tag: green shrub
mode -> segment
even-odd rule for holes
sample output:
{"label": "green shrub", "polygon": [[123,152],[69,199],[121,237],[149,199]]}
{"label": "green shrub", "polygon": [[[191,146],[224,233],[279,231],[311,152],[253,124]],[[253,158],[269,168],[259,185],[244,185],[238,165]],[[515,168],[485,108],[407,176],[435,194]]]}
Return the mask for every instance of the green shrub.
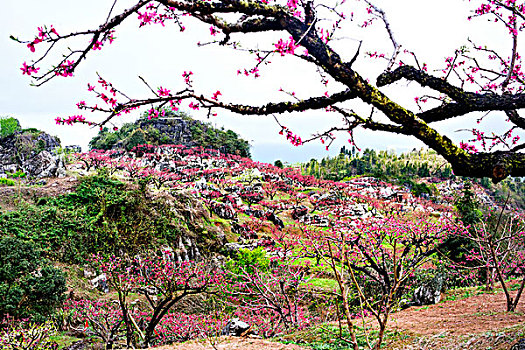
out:
{"label": "green shrub", "polygon": [[25,205],[0,217],[0,235],[7,235],[30,241],[36,242],[46,255],[64,262],[83,263],[92,253],[101,252],[114,254],[127,253],[132,254],[144,249],[153,248],[165,244],[175,245],[182,233],[200,232],[196,224],[190,228],[186,218],[182,217],[172,210],[174,206],[163,199],[151,199],[144,188],[127,188],[124,183],[113,179],[102,173],[97,175],[84,178],[74,192],[54,198],[48,198],[37,200],[35,205]]}
{"label": "green shrub", "polygon": [[424,194],[432,195],[432,189],[428,184],[424,183],[413,183],[413,185],[411,191],[411,192],[414,196],[419,197],[423,194],[426,193]]}
{"label": "green shrub", "polygon": [[21,130],[23,134],[24,133],[29,134],[33,134],[35,136],[39,136],[43,131],[40,130],[36,128],[26,128]]}
{"label": "green shrub", "polygon": [[282,169],[284,168],[284,166],[281,160],[277,160],[274,162],[274,166],[275,166]]}
{"label": "green shrub", "polygon": [[[481,222],[483,215],[480,209],[480,205],[469,181],[465,182],[461,197],[456,200],[455,205],[457,213],[461,222],[473,233],[474,226]],[[471,266],[475,262],[465,260],[468,253],[475,248],[475,244],[471,239],[456,235],[447,238],[439,247],[439,251],[455,262],[462,262],[466,264],[466,266]]]}
{"label": "green shrub", "polygon": [[11,186],[15,186],[16,184],[16,182],[14,180],[6,178],[0,178],[0,185]]}
{"label": "green shrub", "polygon": [[26,177],[26,173],[20,170],[15,171],[17,172],[11,173],[7,172],[7,176],[10,178],[17,179],[21,179]]}
{"label": "green shrub", "polygon": [[266,256],[266,252],[260,247],[258,247],[252,250],[248,249],[240,249],[237,253],[235,259],[230,260],[227,264],[227,268],[234,273],[238,274],[243,270],[249,273],[254,273],[254,267],[257,266],[259,271],[264,272],[268,271],[270,266],[270,259]]}
{"label": "green shrub", "polygon": [[51,314],[62,303],[66,289],[66,281],[62,272],[47,263],[41,258],[40,253],[32,243],[11,237],[3,237],[0,241],[0,320],[8,314],[17,318],[33,317],[40,320]]}
{"label": "green shrub", "polygon": [[143,130],[139,128],[132,132],[130,136],[123,141],[124,148],[128,151],[139,145],[147,143],[146,139],[146,135],[144,131]]}
{"label": "green shrub", "polygon": [[13,134],[17,131],[20,131],[21,129],[19,122],[17,119],[10,117],[4,117],[0,118],[0,138],[3,138],[9,136]]}

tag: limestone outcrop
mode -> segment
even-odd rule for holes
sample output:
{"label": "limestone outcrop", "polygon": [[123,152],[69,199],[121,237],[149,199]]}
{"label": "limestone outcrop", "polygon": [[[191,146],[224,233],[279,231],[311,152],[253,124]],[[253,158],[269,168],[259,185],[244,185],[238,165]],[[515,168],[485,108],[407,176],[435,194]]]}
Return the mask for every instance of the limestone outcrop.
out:
{"label": "limestone outcrop", "polygon": [[60,147],[60,140],[56,137],[35,129],[30,129],[16,132],[12,134],[0,139],[0,177],[6,177],[8,173],[13,173],[19,170],[23,171],[29,178],[59,177],[65,176],[65,166],[63,156],[57,151]]}

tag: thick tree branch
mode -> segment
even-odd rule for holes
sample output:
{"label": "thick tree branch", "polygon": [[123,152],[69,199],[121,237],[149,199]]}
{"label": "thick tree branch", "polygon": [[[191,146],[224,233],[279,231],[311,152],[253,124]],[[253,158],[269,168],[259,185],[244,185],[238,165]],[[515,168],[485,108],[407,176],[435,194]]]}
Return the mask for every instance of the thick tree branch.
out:
{"label": "thick tree branch", "polygon": [[111,110],[104,110],[113,114],[100,124],[105,124],[115,115],[126,109],[131,109],[145,105],[161,103],[166,103],[170,101],[177,101],[192,98],[206,104],[205,108],[219,108],[226,109],[244,115],[267,115],[277,113],[294,112],[326,108],[336,103],[347,101],[357,97],[352,91],[347,90],[328,96],[319,96],[293,102],[290,101],[277,103],[270,103],[260,106],[256,106],[224,103],[195,94],[187,89],[173,96],[161,97],[139,100],[133,100],[127,103],[122,104]]}
{"label": "thick tree branch", "polygon": [[525,124],[525,120],[519,125],[521,119],[514,110],[521,108],[525,108],[525,94],[512,94],[497,95],[489,93],[483,94],[468,92],[452,85],[443,79],[432,76],[423,71],[410,66],[402,66],[391,72],[383,72],[377,79],[377,86],[381,87],[395,82],[403,78],[409,80],[418,82],[422,87],[429,87],[439,92],[447,95],[457,102],[451,103],[447,103],[440,106],[418,114],[419,118],[428,123],[440,121],[464,115],[471,112],[480,111],[488,111],[499,110],[506,111],[507,115],[512,114],[509,119],[519,126]]}
{"label": "thick tree branch", "polygon": [[282,24],[274,18],[262,18],[264,17],[249,18],[240,20],[236,23],[229,23],[222,19],[216,16],[207,15],[205,16],[195,16],[199,19],[206,23],[212,24],[222,30],[225,34],[238,33],[260,32],[267,31],[274,31],[283,30]]}
{"label": "thick tree branch", "polygon": [[160,3],[168,7],[170,7],[189,13],[199,15],[207,15],[221,13],[242,13],[248,15],[276,16],[285,14],[286,9],[281,6],[265,4],[257,1],[246,1],[232,0],[217,2],[195,1],[156,0]]}
{"label": "thick tree branch", "polygon": [[510,121],[520,128],[525,130],[525,119],[519,115],[517,111],[515,110],[506,110],[505,112]]}
{"label": "thick tree branch", "polygon": [[471,112],[482,111],[510,111],[518,109],[525,108],[525,94],[517,94],[513,95],[507,94],[502,95],[486,94],[475,94],[472,98],[468,98],[460,102],[448,103],[443,105],[418,114],[419,118],[428,123],[440,121],[449,119],[467,114]]}
{"label": "thick tree branch", "polygon": [[206,100],[216,106],[244,115],[254,115],[258,114],[267,115],[275,113],[302,111],[325,108],[331,106],[336,103],[347,101],[357,97],[355,93],[349,90],[345,90],[345,91],[333,94],[328,97],[324,96],[314,97],[304,100],[300,100],[296,102],[291,102],[269,103],[260,107],[254,106],[234,104],[225,104],[218,102]]}
{"label": "thick tree branch", "polygon": [[446,80],[432,76],[421,70],[411,66],[405,65],[406,66],[401,66],[392,71],[385,72],[378,76],[376,83],[377,87],[382,87],[398,81],[404,78],[408,80],[415,81],[424,87],[429,87],[439,92],[446,94],[453,99],[460,101],[473,96],[476,94],[466,92],[463,90],[450,84]]}

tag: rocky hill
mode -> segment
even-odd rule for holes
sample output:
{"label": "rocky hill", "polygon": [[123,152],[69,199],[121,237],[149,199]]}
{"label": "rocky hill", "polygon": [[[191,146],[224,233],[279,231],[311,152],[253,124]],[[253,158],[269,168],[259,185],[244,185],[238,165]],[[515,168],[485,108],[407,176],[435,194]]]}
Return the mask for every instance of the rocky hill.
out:
{"label": "rocky hill", "polygon": [[8,173],[14,173],[19,170],[26,174],[29,178],[37,178],[61,176],[65,176],[65,167],[63,157],[59,155],[58,151],[61,145],[59,139],[44,132],[36,129],[21,129],[17,120],[13,118],[8,118],[18,125],[7,132],[0,133],[0,168],[0,177],[6,177]]}
{"label": "rocky hill", "polygon": [[237,155],[244,157],[250,157],[250,147],[247,141],[231,130],[217,129],[208,123],[204,123],[193,119],[185,113],[179,112],[165,111],[157,118],[149,118],[145,114],[134,123],[127,123],[117,130],[102,129],[91,141],[89,146],[93,149],[125,149],[129,151],[134,147],[141,144],[161,145],[166,144],[177,144],[192,147],[202,147],[217,150],[223,153]]}

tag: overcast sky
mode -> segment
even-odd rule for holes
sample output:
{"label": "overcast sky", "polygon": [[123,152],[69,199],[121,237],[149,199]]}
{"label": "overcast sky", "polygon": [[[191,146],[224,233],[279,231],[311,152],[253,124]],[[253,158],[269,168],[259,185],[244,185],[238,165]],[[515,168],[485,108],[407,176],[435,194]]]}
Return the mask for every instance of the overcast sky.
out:
{"label": "overcast sky", "polygon": [[[138,29],[138,21],[134,17],[117,30],[115,43],[91,54],[81,65],[73,78],[56,79],[39,88],[31,87],[26,76],[22,76],[20,68],[24,61],[28,62],[35,57],[26,47],[9,39],[9,34],[24,39],[33,39],[39,26],[53,24],[59,33],[96,27],[104,21],[113,0],[27,0],[22,3],[14,1],[0,1],[0,12],[4,15],[0,25],[0,114],[18,118],[23,127],[35,127],[60,137],[63,145],[78,144],[87,150],[87,144],[97,131],[84,126],[56,126],[53,118],[79,114],[75,105],[78,101],[95,102],[86,90],[88,82],[95,83],[97,72],[129,95],[139,98],[148,96],[148,90],[137,77],[142,76],[154,87],[162,86],[177,91],[183,87],[182,72],[189,69],[194,72],[195,90],[208,94],[221,89],[223,101],[258,104],[285,99],[279,88],[296,92],[299,97],[306,97],[324,92],[312,69],[291,59],[275,57],[272,64],[261,69],[262,77],[258,79],[237,77],[236,69],[254,66],[254,58],[241,52],[209,46],[197,47],[196,42],[209,40],[209,26],[193,25],[188,19],[186,33],[179,33],[175,25],[154,26]],[[468,23],[467,17],[474,4],[460,0],[384,0],[377,2],[387,13],[398,41],[408,49],[417,52],[420,60],[436,66],[457,47],[466,43],[467,37],[495,43],[510,52],[510,41],[499,26],[484,28],[478,23]],[[278,134],[280,129],[271,117],[239,116],[218,110],[219,115],[208,121],[215,125],[234,130],[251,143],[253,159],[269,162],[279,159],[290,162],[305,161],[311,158],[337,154],[347,138],[342,134],[328,153],[319,142],[295,148]],[[390,47],[380,23],[376,23],[374,30],[355,30],[353,26],[345,26],[339,34],[344,39],[332,43],[345,55],[351,58],[359,40],[363,40],[362,53]],[[280,122],[305,138],[338,122],[341,118],[323,111],[314,111],[302,115],[282,116]],[[355,135],[360,148],[408,150],[423,145],[413,139],[378,133],[360,131]],[[413,109],[414,84],[383,89],[408,107]],[[373,81],[385,65],[373,65],[361,55],[355,66],[365,76]],[[245,43],[253,48],[274,43],[286,34],[274,34],[262,36],[252,36]],[[440,130],[453,131],[465,127],[464,121],[437,125]],[[119,0],[120,8],[129,6],[131,0]],[[121,124],[137,117],[136,113],[117,122]],[[452,139],[461,140],[461,133],[452,133]],[[205,120],[205,115],[192,112],[195,117]],[[333,84],[328,86],[333,93],[339,89]],[[356,105],[358,111],[364,107]]]}

